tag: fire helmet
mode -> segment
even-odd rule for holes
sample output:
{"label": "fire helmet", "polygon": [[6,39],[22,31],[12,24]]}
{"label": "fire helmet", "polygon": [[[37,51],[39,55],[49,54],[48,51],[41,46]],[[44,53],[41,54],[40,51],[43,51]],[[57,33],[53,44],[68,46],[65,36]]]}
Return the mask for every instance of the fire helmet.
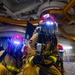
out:
{"label": "fire helmet", "polygon": [[56,19],[52,14],[46,13],[48,14],[44,14],[41,16],[39,24],[41,24],[42,29],[46,30],[52,33],[54,33],[54,31],[57,31],[58,23],[57,25]]}
{"label": "fire helmet", "polygon": [[40,19],[40,23],[43,24],[44,24],[48,22],[53,23],[51,22],[55,23],[56,21],[55,17],[51,14],[47,13],[48,14],[43,14]]}
{"label": "fire helmet", "polygon": [[9,53],[14,56],[18,56],[23,53],[20,51],[22,50],[23,44],[23,40],[24,40],[22,36],[20,34],[17,34],[13,35],[7,49],[8,53]]}
{"label": "fire helmet", "polygon": [[58,44],[57,46],[58,52],[59,52],[63,53],[64,51],[62,45]]}
{"label": "fire helmet", "polygon": [[11,41],[18,40],[21,42],[23,42],[24,39],[23,38],[20,34],[16,34],[12,36]]}

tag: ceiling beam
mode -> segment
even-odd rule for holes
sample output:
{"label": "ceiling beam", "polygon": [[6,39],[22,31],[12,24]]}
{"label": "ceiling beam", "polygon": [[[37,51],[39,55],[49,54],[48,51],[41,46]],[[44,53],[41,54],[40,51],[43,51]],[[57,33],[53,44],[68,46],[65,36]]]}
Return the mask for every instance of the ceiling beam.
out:
{"label": "ceiling beam", "polygon": [[65,15],[75,4],[75,0],[70,0],[70,2],[64,7],[63,12]]}
{"label": "ceiling beam", "polygon": [[27,22],[29,22],[35,25],[37,25],[37,22],[38,24],[39,20],[37,20],[25,21],[27,20],[23,21],[25,20],[13,20],[13,19],[0,16],[0,21],[3,22],[9,23],[14,25],[21,26],[27,26]]}
{"label": "ceiling beam", "polygon": [[[37,26],[39,22],[39,20],[28,20],[30,21],[22,20],[13,20],[13,19],[0,16],[0,21],[3,22],[9,23],[14,25],[21,26],[27,26],[27,22],[29,22],[34,25]],[[68,22],[64,20],[60,19],[57,19],[57,23],[64,25],[68,25]]]}
{"label": "ceiling beam", "polygon": [[75,4],[75,0],[71,0],[63,9],[54,9],[50,10],[50,13],[54,13],[61,14],[66,14]]}
{"label": "ceiling beam", "polygon": [[[21,26],[27,26],[27,21],[24,21],[15,20],[8,18],[0,16],[0,21],[2,22],[6,22],[14,25]],[[59,27],[61,28],[59,28],[62,34],[67,37],[73,40],[75,40],[75,36],[73,36],[65,32],[63,28]],[[68,22],[67,22],[63,20],[57,20],[58,22],[63,24],[64,25],[68,25]],[[35,20],[33,21],[28,21],[29,22],[35,25],[35,24],[39,22],[39,20]]]}
{"label": "ceiling beam", "polygon": [[[27,21],[17,20],[10,19],[5,17],[0,16],[0,21],[9,23],[18,25],[19,26],[26,26],[27,25]],[[75,0],[71,0],[64,8],[65,9],[59,10],[60,9],[56,10],[55,9],[53,10],[54,9],[50,10],[50,13],[54,13],[63,14],[67,13],[67,12],[71,7],[75,5]],[[71,20],[75,20],[75,15],[69,16],[70,15],[66,15],[67,18]],[[40,22],[38,21],[40,20],[35,20],[33,21],[28,21],[31,23],[35,25],[38,25],[36,23]],[[64,24],[69,24],[65,22],[67,21],[59,21],[58,19],[58,24],[60,22]]]}

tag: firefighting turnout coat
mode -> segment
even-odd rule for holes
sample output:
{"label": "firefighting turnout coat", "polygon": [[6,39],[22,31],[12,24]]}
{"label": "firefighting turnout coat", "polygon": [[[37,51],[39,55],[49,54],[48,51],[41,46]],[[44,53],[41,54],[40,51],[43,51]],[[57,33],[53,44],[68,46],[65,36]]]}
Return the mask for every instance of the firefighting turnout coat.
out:
{"label": "firefighting turnout coat", "polygon": [[[0,63],[0,75],[8,75],[8,71],[4,65],[3,66],[1,60]],[[0,58],[4,52],[4,50],[0,51]]]}
{"label": "firefighting turnout coat", "polygon": [[[28,74],[27,75],[30,73],[27,74],[26,70],[27,71],[26,69],[30,66],[27,64],[31,64],[31,60],[34,56],[35,54],[36,56],[36,50],[35,45],[38,39],[38,33],[35,33],[31,38],[28,43],[28,56],[27,60],[28,58],[24,71],[24,75]],[[53,74],[51,75],[61,75],[60,71],[54,66],[52,64],[52,66],[46,69],[44,69],[43,65],[42,68],[40,67],[39,66],[40,70],[37,72],[40,72],[40,75],[49,75]],[[54,60],[56,63],[58,54],[57,47],[55,51],[54,52],[53,50],[51,54],[52,58],[54,58]],[[50,45],[50,41],[46,46],[46,50],[48,53],[52,51],[48,50]],[[47,74],[48,72],[49,70],[51,74],[48,74]],[[45,51],[44,54],[46,53]],[[46,60],[45,62],[47,62]],[[33,75],[32,73],[31,75]],[[29,70],[30,70],[30,69],[29,68]]]}
{"label": "firefighting turnout coat", "polygon": [[[20,69],[16,67],[16,62],[15,58],[10,55],[11,54],[6,54],[4,58],[4,60],[3,58],[1,62],[0,63],[0,75],[14,75],[14,72],[19,72]],[[17,61],[17,65],[20,65],[21,63],[18,59]],[[5,50],[1,52],[0,51],[0,55],[2,55],[3,54]],[[2,56],[0,56],[0,57],[1,57]]]}

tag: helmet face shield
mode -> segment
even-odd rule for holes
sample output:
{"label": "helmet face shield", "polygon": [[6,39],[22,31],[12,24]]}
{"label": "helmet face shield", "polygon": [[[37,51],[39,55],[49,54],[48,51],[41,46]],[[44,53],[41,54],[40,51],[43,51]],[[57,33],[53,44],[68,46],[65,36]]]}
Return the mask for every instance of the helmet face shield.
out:
{"label": "helmet face shield", "polygon": [[52,33],[52,34],[56,32],[58,29],[57,30],[58,26],[55,24],[51,24],[53,25],[49,24],[48,25],[46,24],[42,24],[41,26],[43,31],[47,32],[48,33]]}
{"label": "helmet face shield", "polygon": [[17,46],[18,44],[18,46],[24,43],[20,40],[18,39],[14,39],[11,41],[13,45]]}
{"label": "helmet face shield", "polygon": [[18,56],[19,52],[20,54],[23,46],[23,37],[21,35],[17,34],[13,36],[12,37],[9,43],[8,50],[10,51],[7,51],[11,53],[9,54],[16,55],[17,54]]}
{"label": "helmet face shield", "polygon": [[13,43],[17,45],[20,45],[20,42],[16,40],[14,40]]}
{"label": "helmet face shield", "polygon": [[42,16],[41,19],[40,23],[41,25],[44,29],[45,30],[47,30],[47,32],[52,33],[56,32],[58,29],[58,25],[55,20],[55,19],[52,15],[48,14],[46,14]]}

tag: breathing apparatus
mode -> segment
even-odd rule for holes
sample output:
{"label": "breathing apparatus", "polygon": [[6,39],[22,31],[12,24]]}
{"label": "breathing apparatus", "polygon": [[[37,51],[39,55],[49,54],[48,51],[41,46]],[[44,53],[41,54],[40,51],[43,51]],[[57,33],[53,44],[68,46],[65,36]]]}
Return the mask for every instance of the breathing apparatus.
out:
{"label": "breathing apparatus", "polygon": [[47,42],[51,42],[51,49],[53,49],[54,50],[57,44],[57,39],[55,33],[56,32],[58,27],[57,28],[58,25],[53,15],[52,15],[48,13],[49,14],[46,14],[42,15],[41,19],[39,23],[41,26],[40,31],[38,36],[37,49],[37,54],[41,54],[43,51],[44,49],[45,51],[46,44]]}
{"label": "breathing apparatus", "polygon": [[40,22],[41,28],[41,29],[47,33],[48,34],[52,34],[56,32],[58,28],[58,25],[54,16],[53,15],[48,13],[49,14],[46,14],[42,15]]}

